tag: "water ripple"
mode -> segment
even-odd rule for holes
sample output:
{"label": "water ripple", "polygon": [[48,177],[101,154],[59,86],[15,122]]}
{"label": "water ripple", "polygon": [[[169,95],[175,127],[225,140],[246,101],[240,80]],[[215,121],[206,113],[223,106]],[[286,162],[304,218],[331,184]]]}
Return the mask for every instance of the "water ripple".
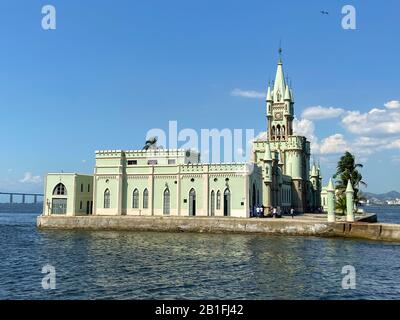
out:
{"label": "water ripple", "polygon": [[[123,232],[40,231],[35,228],[35,216],[19,215],[5,216],[0,215],[0,299],[196,299],[400,299],[400,252],[399,245],[357,240],[249,235],[192,234],[186,233]],[[56,267],[57,279],[55,290],[43,290],[41,286],[41,269],[46,263]],[[357,271],[357,290],[343,290],[341,286],[343,265],[353,265]]]}

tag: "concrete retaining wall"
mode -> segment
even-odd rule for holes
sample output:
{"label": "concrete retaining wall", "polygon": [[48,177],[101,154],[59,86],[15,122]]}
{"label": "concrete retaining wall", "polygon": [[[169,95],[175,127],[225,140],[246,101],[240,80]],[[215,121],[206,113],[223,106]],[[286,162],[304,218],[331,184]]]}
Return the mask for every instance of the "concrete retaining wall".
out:
{"label": "concrete retaining wall", "polygon": [[78,217],[54,216],[39,216],[37,219],[37,224],[39,228],[48,229],[70,229],[93,230],[119,230],[154,231],[177,232],[203,232],[226,233],[254,233],[311,236],[342,237],[370,239],[373,240],[400,241],[400,225],[392,224],[365,223],[365,222],[346,223],[342,222],[332,223],[317,221],[307,221],[276,219],[218,218],[196,217],[168,217],[120,216],[116,217],[104,216],[83,216]]}
{"label": "concrete retaining wall", "polygon": [[117,217],[95,216],[86,217],[46,216],[39,216],[37,220],[38,228],[69,229],[106,230],[129,230],[152,231],[174,231],[178,232],[182,231],[193,232],[236,232],[297,234],[302,235],[310,235],[326,232],[333,229],[324,223],[314,223],[299,221],[294,221],[290,223],[279,219],[273,220],[250,219],[240,218],[221,218],[179,217],[166,217],[122,216]]}
{"label": "concrete retaining wall", "polygon": [[354,238],[360,238],[373,240],[394,241],[400,242],[400,224],[369,223],[359,222],[354,223],[338,223],[334,225],[335,235],[338,236]]}

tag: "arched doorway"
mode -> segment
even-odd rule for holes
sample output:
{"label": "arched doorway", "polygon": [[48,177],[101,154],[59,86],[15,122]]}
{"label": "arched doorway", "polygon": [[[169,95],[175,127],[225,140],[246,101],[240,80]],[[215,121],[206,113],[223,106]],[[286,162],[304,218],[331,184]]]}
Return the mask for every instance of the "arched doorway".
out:
{"label": "arched doorway", "polygon": [[53,196],[57,196],[59,197],[52,198],[51,209],[51,213],[54,214],[66,214],[67,212],[67,190],[64,184],[62,183],[58,183],[53,190]]}
{"label": "arched doorway", "polygon": [[224,192],[224,216],[230,216],[231,212],[230,195],[230,190],[228,189],[227,188]]}
{"label": "arched doorway", "polygon": [[253,210],[257,204],[256,201],[256,188],[254,183],[253,182],[252,195],[252,205],[251,209]]}
{"label": "arched doorway", "polygon": [[196,193],[194,189],[192,188],[189,193],[189,216],[195,216],[196,214]]}

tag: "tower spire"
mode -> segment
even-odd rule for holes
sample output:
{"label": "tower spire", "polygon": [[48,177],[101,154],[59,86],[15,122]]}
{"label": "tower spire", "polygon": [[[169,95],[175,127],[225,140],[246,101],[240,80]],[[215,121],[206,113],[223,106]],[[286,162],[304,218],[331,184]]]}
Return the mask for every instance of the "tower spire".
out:
{"label": "tower spire", "polygon": [[280,39],[278,52],[279,56],[279,63],[282,63],[282,46],[281,41]]}
{"label": "tower spire", "polygon": [[275,78],[270,88],[267,92],[267,107],[268,129],[270,140],[274,141],[286,141],[290,135],[293,135],[293,98],[292,91],[288,84],[290,79],[286,79],[283,70],[283,65],[281,56],[282,54],[282,49],[280,45],[278,52],[279,52],[279,60],[277,66]]}
{"label": "tower spire", "polygon": [[285,80],[282,63],[281,57],[280,56],[279,60],[276,73],[275,80],[273,85],[274,99],[275,102],[279,102],[284,98],[286,86]]}

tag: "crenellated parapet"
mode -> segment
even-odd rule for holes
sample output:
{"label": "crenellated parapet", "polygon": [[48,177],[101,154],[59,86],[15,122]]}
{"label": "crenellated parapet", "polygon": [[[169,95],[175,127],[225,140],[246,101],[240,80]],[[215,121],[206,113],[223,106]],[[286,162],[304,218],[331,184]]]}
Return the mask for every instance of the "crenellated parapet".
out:
{"label": "crenellated parapet", "polygon": [[243,174],[250,173],[251,169],[248,164],[244,163],[224,163],[212,164],[203,163],[199,164],[194,164],[180,165],[180,171],[182,174],[193,173],[202,173],[217,174],[234,173]]}
{"label": "crenellated parapet", "polygon": [[161,157],[182,156],[189,156],[191,152],[195,152],[194,151],[182,149],[149,149],[145,150],[141,149],[140,150],[136,149],[137,150],[128,150],[124,151],[127,157]]}
{"label": "crenellated parapet", "polygon": [[116,158],[121,157],[125,155],[123,150],[98,150],[96,151],[95,152],[96,158]]}
{"label": "crenellated parapet", "polygon": [[305,137],[301,136],[289,136],[288,139],[287,143],[285,144],[285,148],[288,149],[294,149],[303,151],[307,151],[307,142]]}

